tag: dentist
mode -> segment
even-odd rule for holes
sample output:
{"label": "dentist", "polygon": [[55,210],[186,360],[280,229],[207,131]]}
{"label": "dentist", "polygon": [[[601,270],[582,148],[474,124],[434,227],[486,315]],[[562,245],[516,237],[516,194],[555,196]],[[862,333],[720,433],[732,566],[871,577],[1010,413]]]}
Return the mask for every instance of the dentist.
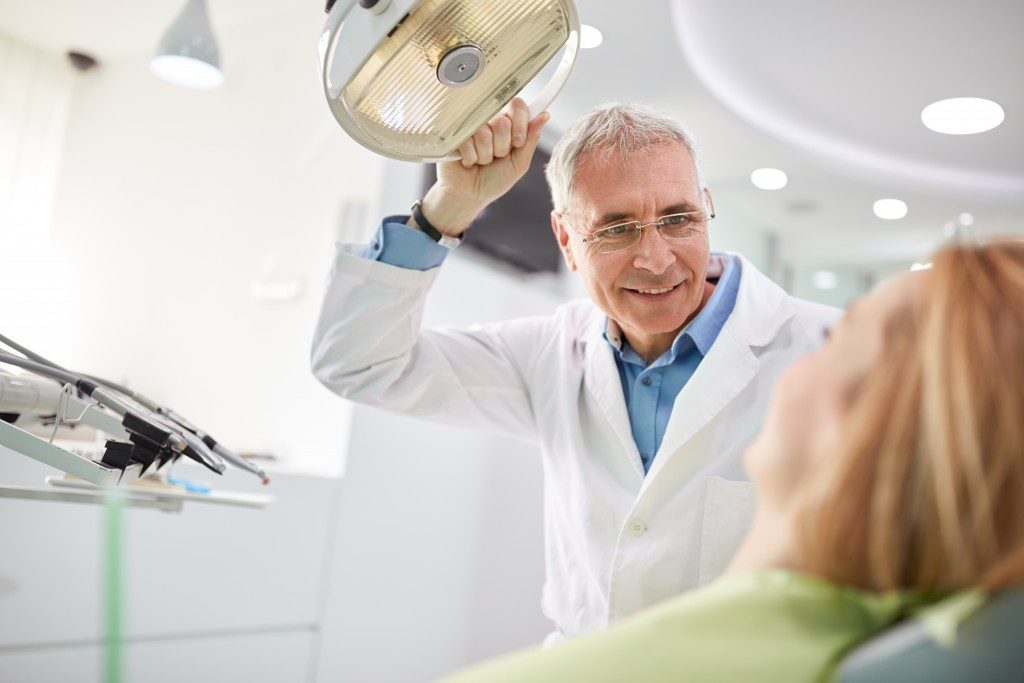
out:
{"label": "dentist", "polygon": [[553,198],[552,229],[568,269],[580,274],[590,298],[561,305],[551,316],[506,321],[467,330],[419,329],[424,301],[447,253],[486,205],[506,192],[527,171],[548,114],[529,121],[525,104],[518,99],[459,148],[463,159],[438,165],[438,181],[413,208],[411,216],[385,217],[370,245],[339,245],[312,346],[312,372],[332,392],[358,402],[438,422],[528,438],[541,445],[545,477],[546,580],[542,609],[557,627],[549,641],[603,628],[635,612],[716,578],[727,566],[752,519],[756,502],[740,457],[760,427],[772,386],[789,363],[818,345],[839,311],[793,298],[738,254],[710,253],[708,229],[715,212],[690,135],[673,120],[638,105],[603,105],[572,125],[556,145],[546,171]]}

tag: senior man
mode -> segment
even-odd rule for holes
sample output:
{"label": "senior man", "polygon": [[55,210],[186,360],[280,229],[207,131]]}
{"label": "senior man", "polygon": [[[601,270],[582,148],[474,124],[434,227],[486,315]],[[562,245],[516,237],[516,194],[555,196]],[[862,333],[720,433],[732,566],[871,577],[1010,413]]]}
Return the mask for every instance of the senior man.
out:
{"label": "senior man", "polygon": [[839,312],[791,297],[739,255],[710,253],[708,227],[715,212],[690,135],[671,119],[637,105],[610,105],[596,109],[569,128],[554,149],[546,171],[553,198],[552,229],[568,268],[579,273],[591,298],[561,305],[551,316],[519,319],[468,329],[419,329],[425,297],[447,252],[486,205],[506,192],[527,170],[548,114],[529,121],[524,103],[518,99],[459,148],[462,160],[438,164],[438,180],[408,216],[385,217],[371,245],[340,245],[315,334],[311,357],[314,374],[333,392],[356,401],[408,415],[537,440],[541,448],[545,475],[546,580],[542,608],[557,628],[548,641],[604,627],[643,608],[714,579],[726,566],[751,520],[755,503],[740,456],[759,428],[770,390],[785,366],[818,343]]}

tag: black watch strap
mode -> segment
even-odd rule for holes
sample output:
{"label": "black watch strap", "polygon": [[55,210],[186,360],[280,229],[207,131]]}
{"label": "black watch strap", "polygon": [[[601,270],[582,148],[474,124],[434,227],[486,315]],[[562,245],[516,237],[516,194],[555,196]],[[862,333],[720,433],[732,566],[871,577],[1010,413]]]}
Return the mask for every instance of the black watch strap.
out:
{"label": "black watch strap", "polygon": [[419,229],[436,242],[448,248],[453,248],[461,242],[462,233],[453,237],[445,235],[436,229],[426,218],[423,213],[421,208],[422,200],[417,200],[411,208],[411,214]]}

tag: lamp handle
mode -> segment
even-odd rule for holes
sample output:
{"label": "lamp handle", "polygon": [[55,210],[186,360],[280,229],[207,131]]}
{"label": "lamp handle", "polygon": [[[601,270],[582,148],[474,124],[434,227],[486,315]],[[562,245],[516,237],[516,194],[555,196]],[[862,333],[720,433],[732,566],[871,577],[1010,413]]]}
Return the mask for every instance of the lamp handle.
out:
{"label": "lamp handle", "polygon": [[[572,70],[579,52],[580,36],[579,31],[572,29],[565,45],[566,47],[559,64],[551,78],[541,91],[528,105],[528,118],[531,120],[547,109],[565,84]],[[427,161],[432,163],[437,162],[460,160],[461,156],[456,146],[454,153],[442,158]]]}

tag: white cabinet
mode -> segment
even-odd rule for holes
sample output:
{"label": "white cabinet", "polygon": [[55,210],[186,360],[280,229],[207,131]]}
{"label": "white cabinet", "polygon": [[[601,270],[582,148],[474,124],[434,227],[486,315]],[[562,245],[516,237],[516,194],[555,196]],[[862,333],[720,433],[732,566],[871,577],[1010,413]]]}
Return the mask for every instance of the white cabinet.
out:
{"label": "white cabinet", "polygon": [[[123,519],[124,579],[122,593],[127,670],[128,681],[198,680],[220,665],[232,674],[207,680],[303,680],[307,675],[312,642],[320,620],[326,551],[337,478],[274,472],[270,487],[262,488],[253,476],[234,470],[221,477],[188,465],[174,470],[180,475],[207,480],[226,490],[270,493],[276,499],[265,509],[238,508],[187,502],[180,514],[126,507]],[[92,680],[87,677],[98,673],[98,645],[102,630],[104,509],[96,505],[0,499],[0,681],[20,681],[24,671],[34,671],[31,680]],[[0,447],[0,484],[38,486],[55,471]],[[81,671],[73,678],[62,678],[65,670]],[[156,657],[145,667],[146,652]]]}

